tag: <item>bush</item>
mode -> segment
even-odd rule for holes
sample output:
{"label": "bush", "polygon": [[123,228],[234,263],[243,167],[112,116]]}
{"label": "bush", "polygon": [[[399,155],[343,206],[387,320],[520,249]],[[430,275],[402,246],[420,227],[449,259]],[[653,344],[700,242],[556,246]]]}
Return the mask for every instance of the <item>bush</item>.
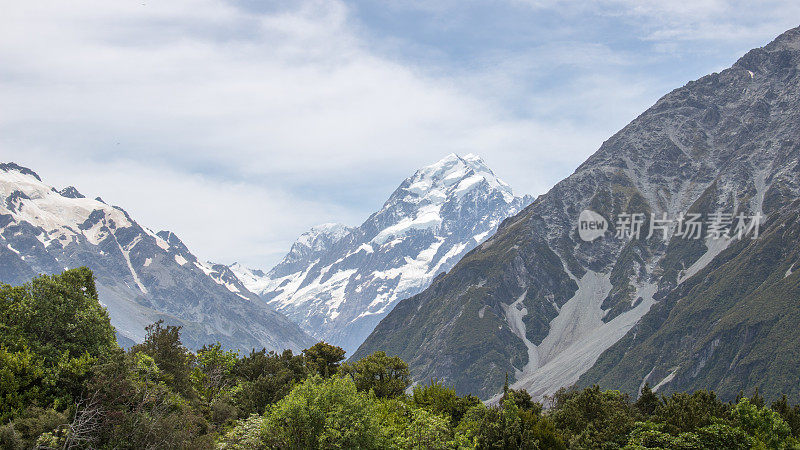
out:
{"label": "bush", "polygon": [[42,396],[45,370],[38,358],[26,348],[16,352],[9,352],[0,345],[0,423],[4,423],[18,415],[24,406],[42,401]]}
{"label": "bush", "polygon": [[254,450],[267,449],[266,445],[262,440],[262,430],[264,426],[265,418],[257,414],[253,414],[248,418],[239,421],[236,426],[223,436],[218,444],[219,449],[234,450]]}
{"label": "bush", "polygon": [[790,427],[792,431],[792,436],[800,440],[800,405],[790,406],[786,395],[783,395],[780,399],[774,402],[771,406],[772,410],[780,414]]}
{"label": "bush", "polygon": [[51,432],[60,428],[69,421],[66,413],[62,413],[49,408],[31,407],[26,407],[12,423],[13,429],[18,433],[22,440],[23,444],[23,448],[31,448],[39,437],[44,433]]}
{"label": "bush", "polygon": [[196,388],[205,398],[212,398],[221,390],[230,385],[233,380],[233,370],[238,360],[238,351],[224,350],[218,341],[216,344],[203,346],[196,354],[193,359],[194,363],[192,377]]}
{"label": "bush", "polygon": [[715,423],[715,424],[704,427],[697,431],[698,440],[704,448],[739,450],[752,449],[755,445],[755,441],[742,430],[724,423]]}
{"label": "bush", "polygon": [[675,393],[665,399],[656,407],[655,416],[658,421],[664,423],[668,432],[675,434],[682,432],[691,432],[714,423],[715,418],[726,420],[729,418],[730,407],[719,400],[714,392],[701,390],[690,393]]}
{"label": "bush", "polygon": [[385,441],[377,419],[376,398],[371,394],[357,391],[354,382],[348,378],[334,377],[327,380],[315,375],[298,385],[283,399],[268,409],[261,432],[261,441],[269,448],[380,448]]}
{"label": "bush", "polygon": [[191,382],[191,364],[193,356],[180,341],[180,326],[165,326],[162,319],[145,328],[146,336],[143,343],[135,345],[130,350],[132,354],[142,353],[149,356],[159,368],[160,380],[185,397],[190,398],[194,396],[194,391]]}
{"label": "bush", "polygon": [[324,377],[329,377],[337,374],[341,362],[345,357],[345,351],[340,347],[334,346],[324,342],[319,342],[303,352],[306,365],[310,374],[317,374]]}
{"label": "bush", "polygon": [[394,429],[392,433],[388,434],[388,438],[393,445],[398,448],[415,449],[446,449],[453,448],[455,444],[453,437],[453,431],[450,425],[450,418],[445,416],[435,414],[424,409],[418,408],[409,409],[410,419],[405,428],[399,429]]}
{"label": "bush", "polygon": [[569,442],[571,447],[582,448],[599,448],[603,445],[609,444],[621,446],[627,442],[627,434],[633,429],[637,415],[627,396],[615,390],[601,391],[596,385],[580,391],[569,392],[565,390],[560,391],[554,396],[555,404],[551,414],[556,426],[564,435]]}
{"label": "bush", "polygon": [[430,384],[414,387],[411,398],[414,405],[437,414],[443,414],[448,416],[453,426],[458,424],[468,409],[479,404],[480,400],[476,397],[472,396],[459,397],[453,388],[450,388],[439,382],[432,380]]}
{"label": "bush", "polygon": [[278,401],[287,395],[294,385],[305,379],[307,374],[303,356],[293,354],[291,350],[286,350],[280,354],[263,350],[259,351],[251,351],[250,355],[237,360],[233,368],[232,374],[238,381],[238,386],[231,395],[240,412],[240,417],[246,417],[252,414],[263,414],[267,406]]}
{"label": "bush", "polygon": [[791,437],[791,430],[789,426],[781,417],[778,413],[767,408],[761,408],[756,405],[751,403],[749,399],[743,398],[734,407],[732,411],[732,417],[734,422],[743,430],[763,444],[767,448],[786,448],[790,446],[789,444],[798,444]]}
{"label": "bush", "polygon": [[144,353],[125,354],[121,350],[98,367],[96,374],[86,388],[96,399],[102,411],[101,418],[92,431],[93,438],[97,447],[130,449],[145,448],[208,448],[211,444],[203,441],[203,435],[208,434],[208,425],[193,405],[164,382],[165,375],[152,357]]}
{"label": "bush", "polygon": [[8,450],[22,450],[24,445],[22,437],[15,429],[12,424],[7,424],[0,427],[0,448]]}
{"label": "bush", "polygon": [[[459,445],[471,448],[499,448],[536,449],[540,448],[559,449],[567,448],[559,438],[549,434],[553,427],[545,423],[539,424],[540,418],[529,411],[520,410],[514,402],[505,402],[501,406],[487,407],[481,404],[469,409],[456,429],[456,439]],[[539,438],[548,443],[548,447],[541,447]]]}
{"label": "bush", "polygon": [[351,364],[342,365],[341,372],[351,377],[359,391],[372,391],[379,398],[388,398],[402,395],[411,382],[408,366],[402,359],[396,356],[392,357],[387,356],[384,352],[378,351]]}
{"label": "bush", "polygon": [[27,404],[34,401],[41,406],[52,406],[58,409],[68,408],[81,393],[82,388],[98,358],[117,348],[115,333],[105,310],[99,302],[92,272],[84,267],[66,271],[59,275],[43,275],[21,286],[0,285],[0,363],[0,395],[3,400],[0,410],[0,420],[6,420],[18,413],[21,401]]}

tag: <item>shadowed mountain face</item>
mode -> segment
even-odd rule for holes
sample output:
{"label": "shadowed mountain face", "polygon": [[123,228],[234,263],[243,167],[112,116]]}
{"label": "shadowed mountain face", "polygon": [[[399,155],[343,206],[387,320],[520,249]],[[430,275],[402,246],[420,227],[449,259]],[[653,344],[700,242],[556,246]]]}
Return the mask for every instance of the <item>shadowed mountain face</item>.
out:
{"label": "shadowed mountain face", "polygon": [[[797,241],[786,227],[797,220],[797,208],[790,206],[800,193],[800,77],[800,29],[791,29],[763,48],[750,51],[729,69],[702,78],[670,93],[611,138],[570,176],[500,227],[495,235],[464,257],[447,275],[438,278],[426,291],[400,302],[356,352],[354,359],[380,349],[409,360],[415,380],[444,379],[462,393],[472,392],[488,398],[499,391],[507,372],[515,384],[539,398],[564,386],[596,382],[635,393],[645,381],[662,390],[712,388],[726,395],[759,386],[767,393],[788,392],[797,398],[796,363],[767,363],[765,349],[797,357],[798,333],[781,326],[782,315],[795,318],[800,309],[792,267]],[[640,239],[617,238],[612,231],[591,242],[580,239],[577,228],[579,214],[588,209],[604,217],[613,229],[626,214],[639,213],[645,218]],[[764,217],[760,239],[714,239],[710,218],[716,213]],[[701,239],[678,235],[671,227],[666,242],[658,229],[647,239],[651,218],[672,218],[701,213]]]}
{"label": "shadowed mountain face", "polygon": [[269,304],[292,319],[313,336],[340,346],[351,353],[359,346],[380,320],[402,299],[421,291],[439,274],[449,269],[464,255],[492,234],[503,219],[519,211],[533,199],[516,197],[509,186],[497,178],[479,157],[472,155],[460,156],[454,154],[419,170],[400,185],[381,208],[358,227],[352,228],[337,224],[327,224],[316,227],[301,236],[284,259],[266,274],[254,272],[239,265],[231,267],[249,289],[261,295]]}
{"label": "shadowed mountain face", "polygon": [[278,351],[288,348],[298,351],[313,344],[314,340],[282,315],[270,309],[254,294],[248,291],[226,267],[201,263],[173,233],[164,231],[155,233],[139,225],[122,208],[109,206],[100,200],[87,199],[72,186],[58,191],[47,185],[31,170],[9,162],[0,166],[0,282],[20,285],[40,273],[59,273],[65,269],[86,266],[94,271],[100,300],[107,309],[123,346],[143,340],[145,326],[161,318],[170,324],[183,325],[182,340],[188,347],[195,348],[218,341],[227,347],[245,350],[264,347]]}

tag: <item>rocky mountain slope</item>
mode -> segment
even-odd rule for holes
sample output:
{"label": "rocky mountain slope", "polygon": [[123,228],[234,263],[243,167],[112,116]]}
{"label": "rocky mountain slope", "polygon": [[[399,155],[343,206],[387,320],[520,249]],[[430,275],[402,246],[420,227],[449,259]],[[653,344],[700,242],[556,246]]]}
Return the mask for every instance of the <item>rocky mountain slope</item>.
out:
{"label": "rocky mountain slope", "polygon": [[155,233],[137,223],[122,208],[107,205],[100,199],[87,199],[71,186],[59,191],[44,183],[34,171],[12,163],[0,164],[0,282],[20,285],[40,273],[58,273],[68,268],[87,266],[94,271],[100,299],[108,311],[121,343],[127,345],[143,340],[145,326],[159,319],[183,326],[182,341],[192,348],[219,341],[228,347],[242,349],[259,348],[300,350],[314,344],[314,340],[282,315],[269,308],[254,294],[246,289],[226,266],[200,262],[173,233],[165,231]]}
{"label": "rocky mountain slope", "polygon": [[418,171],[399,186],[379,211],[373,214],[359,227],[351,228],[338,224],[321,225],[302,235],[281,262],[264,275],[235,264],[231,268],[248,288],[262,296],[272,307],[285,314],[313,336],[341,346],[351,354],[377,324],[401,299],[417,293],[429,285],[435,276],[449,269],[465,254],[492,234],[503,219],[514,214],[531,201],[531,197],[515,197],[510,186],[497,178],[479,157],[472,155],[460,156],[452,154],[439,161]]}
{"label": "rocky mountain slope", "polygon": [[800,370],[800,276],[794,268],[800,266],[800,200],[772,212],[770,222],[759,239],[734,242],[693,277],[689,278],[655,305],[636,327],[635,333],[629,333],[601,356],[595,365],[580,378],[579,385],[598,384],[605,387],[613,386],[635,395],[646,382],[660,391],[683,391],[705,388],[713,389],[725,399],[735,398],[742,389],[749,394],[756,388],[766,397],[773,399],[785,394],[795,401],[800,398],[800,386],[797,381]]}
{"label": "rocky mountain slope", "polygon": [[[574,173],[513,218],[507,219],[494,235],[423,292],[399,303],[356,352],[354,359],[381,349],[409,360],[415,380],[444,379],[462,393],[472,392],[488,398],[499,391],[507,372],[515,385],[541,397],[567,385],[598,382],[608,387],[624,386],[633,394],[646,381],[662,390],[712,388],[726,395],[758,386],[797,395],[796,364],[797,333],[786,330],[784,320],[797,315],[796,276],[792,274],[796,244],[788,225],[798,218],[790,205],[800,194],[800,106],[800,28],[786,31],[768,46],[750,51],[727,70],[703,77],[671,92],[612,137]],[[611,229],[598,239],[585,242],[578,234],[578,217],[584,209],[599,213],[616,232],[637,213],[644,217],[640,238],[617,237]],[[741,214],[745,217],[764,216],[760,238],[726,239],[715,239],[721,222]],[[701,214],[700,239],[677,219]],[[767,355],[788,352],[771,364]],[[657,225],[668,225],[667,240]],[[666,217],[675,222],[655,222]]]}

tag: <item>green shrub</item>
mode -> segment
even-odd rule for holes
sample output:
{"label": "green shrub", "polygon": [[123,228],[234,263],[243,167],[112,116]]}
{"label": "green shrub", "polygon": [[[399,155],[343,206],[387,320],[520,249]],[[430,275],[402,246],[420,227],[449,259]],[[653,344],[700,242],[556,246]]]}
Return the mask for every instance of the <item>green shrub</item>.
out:
{"label": "green shrub", "polygon": [[295,387],[285,398],[268,408],[261,433],[262,442],[271,448],[380,448],[385,441],[376,416],[376,400],[373,394],[358,391],[353,381],[348,378],[335,377],[325,380],[316,374]]}
{"label": "green shrub", "polygon": [[555,404],[551,415],[556,426],[573,448],[599,448],[603,445],[624,445],[627,440],[627,434],[633,429],[638,412],[634,409],[626,395],[614,390],[601,391],[596,385],[583,390],[569,392],[561,389],[554,397]]}
{"label": "green shrub", "polygon": [[791,436],[791,429],[778,413],[767,408],[760,408],[756,405],[750,402],[748,398],[743,398],[734,407],[732,411],[732,419],[740,428],[756,439],[767,448],[773,449],[790,448],[798,443]]}
{"label": "green shrub", "polygon": [[656,409],[655,416],[659,422],[666,424],[667,431],[673,434],[684,432],[691,432],[714,423],[714,418],[726,420],[729,418],[730,407],[719,400],[715,393],[710,391],[700,390],[692,393],[675,393],[663,400]]}
{"label": "green shrub", "polygon": [[449,417],[453,426],[458,424],[468,409],[479,404],[480,400],[476,397],[472,396],[461,397],[457,395],[454,389],[446,386],[439,382],[432,380],[430,384],[414,386],[411,398],[414,405],[437,414],[443,414]]}
{"label": "green shrub", "polygon": [[42,392],[45,387],[44,382],[45,370],[38,358],[26,348],[16,352],[9,352],[0,345],[0,423],[4,423],[16,416],[25,405],[36,403],[42,401]]}
{"label": "green shrub", "polygon": [[24,445],[22,437],[15,429],[11,423],[1,426],[0,427],[0,448],[7,450],[22,450]]}
{"label": "green shrub", "polygon": [[342,373],[351,376],[359,391],[372,391],[379,398],[388,398],[402,395],[411,382],[408,366],[402,359],[396,356],[392,357],[387,356],[384,352],[378,351],[351,364],[344,364],[341,369]]}
{"label": "green shrub", "polygon": [[0,396],[3,400],[0,410],[0,420],[6,420],[19,412],[20,401],[63,409],[72,405],[74,399],[78,398],[98,358],[117,348],[114,330],[104,309],[99,302],[92,272],[84,267],[65,271],[59,275],[42,275],[21,286],[0,285],[0,383]]}

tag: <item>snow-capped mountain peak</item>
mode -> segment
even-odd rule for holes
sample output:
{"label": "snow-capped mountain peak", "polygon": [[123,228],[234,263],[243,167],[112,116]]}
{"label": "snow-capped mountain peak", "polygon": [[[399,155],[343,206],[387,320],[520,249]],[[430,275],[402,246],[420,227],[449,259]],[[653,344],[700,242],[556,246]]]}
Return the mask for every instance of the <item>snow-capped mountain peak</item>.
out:
{"label": "snow-capped mountain peak", "polygon": [[503,219],[517,212],[531,201],[530,197],[515,197],[509,185],[498,179],[479,156],[450,154],[433,164],[423,167],[402,182],[380,209],[358,227],[350,228],[340,224],[326,224],[315,227],[300,236],[284,259],[265,275],[237,265],[230,267],[247,288],[255,292],[314,336],[353,351],[400,299],[413,295],[425,288],[436,275],[451,268],[461,257],[492,234]]}
{"label": "snow-capped mountain peak", "polygon": [[339,223],[325,223],[312,227],[309,231],[304,233],[298,238],[293,247],[301,247],[306,248],[312,251],[319,251],[327,249],[330,245],[338,241],[352,231],[351,228]]}
{"label": "snow-capped mountain peak", "polygon": [[8,173],[15,173],[20,175],[29,177],[33,178],[37,181],[41,182],[42,181],[38,174],[28,168],[19,165],[13,162],[7,163],[0,163],[0,171]]}
{"label": "snow-capped mountain peak", "polygon": [[472,154],[468,154],[463,157],[452,153],[435,163],[420,169],[403,183],[397,193],[404,200],[417,203],[428,202],[434,204],[442,204],[452,196],[461,196],[484,183],[489,188],[502,193],[506,201],[512,201],[514,196],[511,187],[506,183],[498,179],[479,156]]}
{"label": "snow-capped mountain peak", "polygon": [[230,269],[246,288],[251,292],[262,293],[268,287],[270,279],[263,271],[249,268],[237,262],[229,266]]}
{"label": "snow-capped mountain peak", "polygon": [[262,303],[256,295],[249,291],[226,266],[201,263],[174,233],[166,231],[155,232],[138,224],[122,208],[83,196],[73,187],[58,190],[47,184],[33,171],[13,163],[0,163],[0,283],[21,284],[41,273],[59,273],[65,269],[86,266],[93,270],[101,303],[105,306],[122,342],[128,345],[144,338],[145,326],[160,319],[185,327],[184,342],[193,349],[217,340],[227,347],[243,349],[266,347],[275,350],[289,348],[299,350],[314,342],[294,324]]}
{"label": "snow-capped mountain peak", "polygon": [[403,182],[400,186],[390,197],[381,210],[368,220],[374,222],[372,228],[378,232],[369,238],[372,244],[383,245],[417,230],[428,230],[435,234],[451,234],[456,231],[452,228],[464,225],[471,228],[472,222],[468,221],[460,225],[454,221],[448,221],[445,216],[452,214],[457,210],[470,207],[470,202],[497,201],[498,205],[515,203],[515,197],[510,186],[496,177],[479,156],[472,154],[462,157],[453,153],[433,164],[421,168]]}

